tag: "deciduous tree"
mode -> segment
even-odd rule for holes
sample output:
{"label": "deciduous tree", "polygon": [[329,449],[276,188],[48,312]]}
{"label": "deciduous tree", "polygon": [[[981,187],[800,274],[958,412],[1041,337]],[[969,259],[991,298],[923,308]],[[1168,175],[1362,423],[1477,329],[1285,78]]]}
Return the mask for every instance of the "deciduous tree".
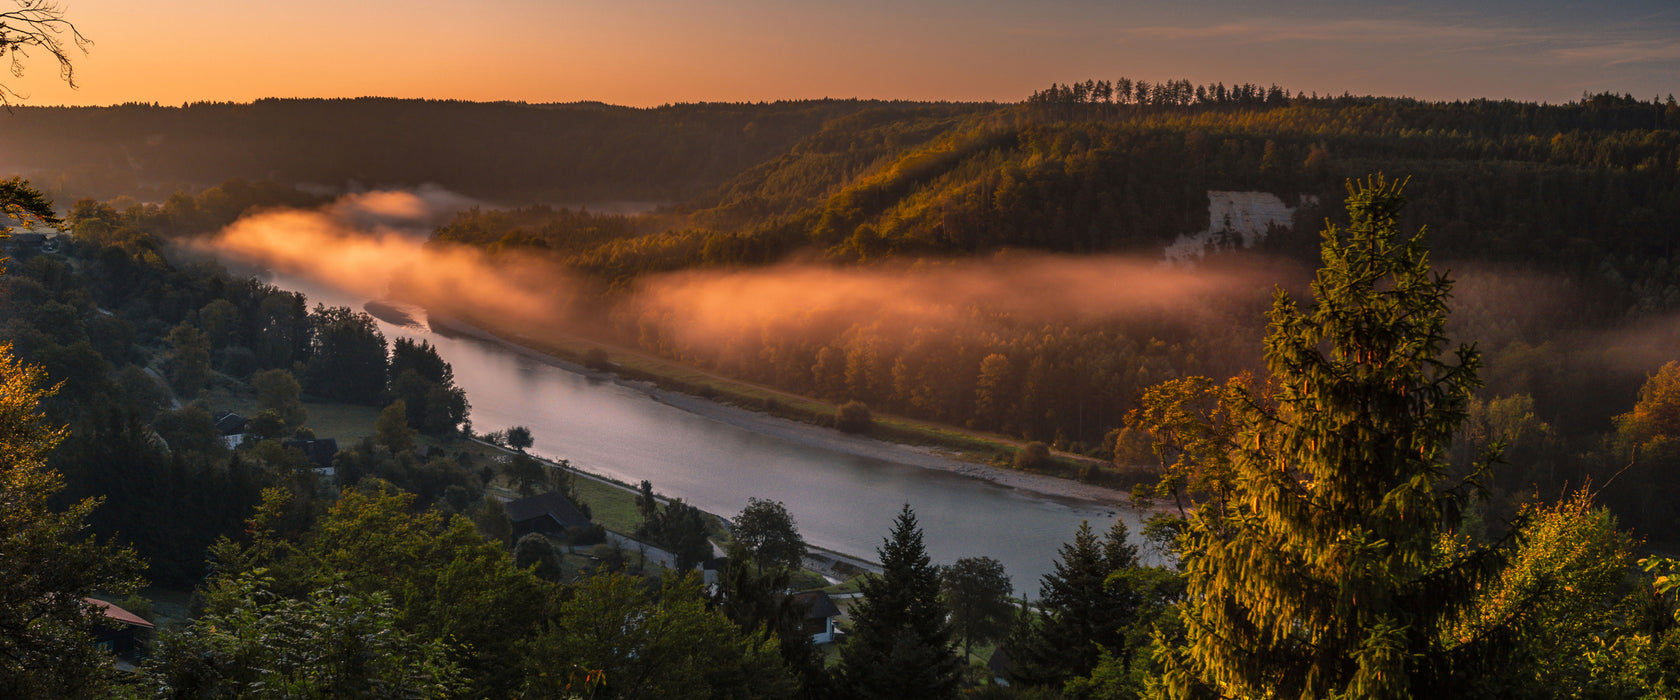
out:
{"label": "deciduous tree", "polygon": [[959,558],[953,565],[940,569],[943,599],[950,610],[953,633],[962,640],[965,660],[970,657],[975,642],[983,643],[1000,640],[1013,622],[1015,609],[1009,597],[1014,590],[1002,563],[991,557]]}
{"label": "deciduous tree", "polygon": [[300,400],[301,386],[289,371],[281,369],[271,369],[254,374],[250,380],[257,393],[257,402],[259,410],[273,410],[289,429],[303,426],[307,420],[307,413]]}
{"label": "deciduous tree", "polygon": [[802,568],[808,545],[799,532],[795,521],[784,504],[779,501],[749,498],[749,504],[732,520],[732,538],[745,547],[745,551],[760,568],[768,567],[795,570]]}
{"label": "deciduous tree", "polygon": [[104,620],[83,598],[96,592],[126,594],[138,587],[141,564],[132,551],[88,538],[87,522],[100,499],[86,498],[56,512],[47,501],[63,487],[62,477],[45,466],[46,455],[66,436],[64,431],[45,424],[37,406],[47,392],[40,388],[41,372],[14,359],[8,345],[0,344],[0,645],[0,697],[91,697],[100,695],[109,681],[110,656],[97,649],[93,635]]}

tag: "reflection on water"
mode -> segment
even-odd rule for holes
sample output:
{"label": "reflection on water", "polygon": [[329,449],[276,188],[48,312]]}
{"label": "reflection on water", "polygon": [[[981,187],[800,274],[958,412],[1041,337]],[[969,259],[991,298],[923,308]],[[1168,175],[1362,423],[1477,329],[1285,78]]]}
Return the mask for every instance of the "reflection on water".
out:
{"label": "reflection on water", "polygon": [[[595,380],[482,340],[434,334],[419,324],[400,326],[381,320],[379,326],[388,338],[428,339],[454,368],[455,382],[467,392],[474,429],[483,433],[519,424],[530,427],[537,443],[532,451],[546,457],[568,459],[576,467],[632,483],[648,478],[657,491],[727,517],[741,511],[750,496],[784,501],[811,544],[873,560],[902,504],[911,504],[924,530],[926,544],[935,563],[948,564],[960,557],[987,555],[1002,561],[1014,580],[1018,594],[1037,598],[1038,578],[1051,570],[1059,546],[1070,539],[1082,519],[1102,533],[1122,514],[1135,535],[1139,531],[1138,514],[1108,505],[1024,493],[979,479],[795,443],[724,424],[657,401],[646,394],[614,382]],[[363,308],[362,301],[300,279],[276,276],[272,281],[282,288],[305,293],[314,302]]]}

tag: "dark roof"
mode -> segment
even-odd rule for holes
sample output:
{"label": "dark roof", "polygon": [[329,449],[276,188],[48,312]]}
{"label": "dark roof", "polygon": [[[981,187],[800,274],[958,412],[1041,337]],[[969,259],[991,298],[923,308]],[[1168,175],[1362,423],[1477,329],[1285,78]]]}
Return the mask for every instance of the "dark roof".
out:
{"label": "dark roof", "polygon": [[564,496],[554,492],[548,492],[511,501],[505,504],[505,510],[510,521],[515,524],[548,516],[561,526],[568,527],[586,527],[591,523],[575,505]]}
{"label": "dark roof", "polygon": [[334,458],[338,450],[336,439],[332,438],[323,438],[311,440],[289,439],[282,441],[282,445],[288,447],[297,447],[319,468],[325,469],[332,467]]}
{"label": "dark roof", "polygon": [[1006,677],[1013,670],[1015,665],[1012,659],[1004,647],[1000,645],[996,648],[994,652],[987,662],[988,669],[997,677]]}
{"label": "dark roof", "polygon": [[822,619],[839,616],[841,612],[826,592],[818,590],[799,593],[793,595],[794,600],[809,606],[806,616],[808,620]]}
{"label": "dark roof", "polygon": [[217,427],[224,436],[236,434],[243,431],[248,421],[238,413],[222,411],[215,414],[213,418]]}
{"label": "dark roof", "polygon": [[88,603],[98,608],[104,617],[129,625],[148,628],[155,627],[152,623],[125,609],[112,603],[92,598],[83,598],[84,602]]}

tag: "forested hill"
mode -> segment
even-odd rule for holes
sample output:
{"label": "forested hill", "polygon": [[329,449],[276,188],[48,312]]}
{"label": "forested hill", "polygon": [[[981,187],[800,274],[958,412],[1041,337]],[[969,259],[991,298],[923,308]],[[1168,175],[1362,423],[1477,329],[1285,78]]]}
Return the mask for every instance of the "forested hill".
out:
{"label": "forested hill", "polygon": [[830,120],[868,110],[906,120],[927,113],[963,113],[996,108],[992,105],[940,105],[834,100],[741,104],[690,104],[641,109],[585,103],[547,105],[363,98],[346,100],[264,99],[251,104],[201,103],[172,107],[138,104],[103,107],[15,107],[10,115],[0,116],[0,171],[22,173],[50,192],[72,197],[129,195],[160,201],[178,188],[196,189],[234,178],[342,187],[351,182],[370,187],[397,187],[433,183],[488,201],[516,203],[621,200],[679,201],[709,190],[753,166],[781,155]]}
{"label": "forested hill", "polygon": [[[1015,252],[1124,253],[1157,260],[1181,235],[1204,233],[1216,245],[1231,239],[1214,203],[1268,202],[1278,224],[1259,243],[1266,253],[1316,268],[1324,221],[1341,222],[1348,180],[1379,172],[1409,180],[1400,229],[1425,233],[1431,256],[1464,281],[1453,301],[1453,335],[1481,343],[1489,364],[1474,412],[1484,431],[1466,446],[1501,434],[1518,458],[1494,483],[1503,494],[1561,493],[1570,485],[1607,482],[1628,462],[1613,432],[1643,384],[1680,343],[1680,258],[1673,238],[1680,215],[1680,103],[1601,94],[1563,105],[1486,101],[1434,103],[1402,98],[1290,96],[1282,90],[1177,83],[1117,93],[1059,86],[990,112],[860,112],[831,120],[808,138],[705,195],[653,216],[617,217],[546,208],[464,212],[437,230],[437,237],[517,256],[525,248],[559,259],[631,297],[670,278],[655,273],[713,267],[718,274],[674,275],[678,279],[769,279],[813,260],[877,286],[895,275],[927,277],[947,268],[980,269],[989,280],[1033,257]],[[685,331],[691,307],[628,304],[613,310],[618,341],[718,372],[809,396],[1011,435],[1126,463],[1153,459],[1126,446],[1122,418],[1149,387],[1167,378],[1229,376],[1253,369],[1262,311],[1245,301],[1194,300],[1196,312],[1077,320],[936,297],[946,316],[893,317],[891,307],[850,314],[844,305],[803,301],[718,337]],[[1678,511],[1644,496],[1671,473],[1653,462],[1623,476],[1603,494],[1629,522],[1670,538]]]}
{"label": "forested hill", "polygon": [[834,119],[810,137],[681,208],[682,216],[619,228],[627,235],[603,242],[596,224],[493,215],[461,218],[444,236],[479,243],[499,242],[517,227],[524,244],[565,252],[581,267],[614,279],[699,264],[762,263],[813,250],[840,262],[894,255],[953,255],[1016,247],[1067,252],[1155,252],[1179,235],[1220,227],[1208,219],[1209,191],[1271,192],[1293,207],[1300,236],[1279,238],[1269,244],[1308,258],[1316,247],[1316,224],[1335,214],[1347,178],[1378,171],[1412,178],[1407,225],[1430,224],[1432,249],[1440,256],[1532,263],[1579,272],[1582,265],[1611,264],[1623,278],[1648,277],[1650,260],[1671,254],[1669,222],[1680,220],[1680,105],[1603,94],[1564,105],[1484,101],[1441,103],[1389,98],[1289,98],[1277,91],[1195,99],[1196,90],[1177,88],[1162,99],[1126,102],[1051,89],[1022,104],[982,113],[871,110]]}

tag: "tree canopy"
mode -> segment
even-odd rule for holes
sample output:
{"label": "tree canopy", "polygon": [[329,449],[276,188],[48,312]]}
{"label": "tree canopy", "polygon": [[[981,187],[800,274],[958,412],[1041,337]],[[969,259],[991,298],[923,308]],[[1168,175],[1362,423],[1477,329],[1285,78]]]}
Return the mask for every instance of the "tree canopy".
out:
{"label": "tree canopy", "polygon": [[733,519],[731,535],[760,567],[778,567],[796,571],[803,567],[807,544],[798,530],[795,520],[782,502],[749,497],[748,505]]}

